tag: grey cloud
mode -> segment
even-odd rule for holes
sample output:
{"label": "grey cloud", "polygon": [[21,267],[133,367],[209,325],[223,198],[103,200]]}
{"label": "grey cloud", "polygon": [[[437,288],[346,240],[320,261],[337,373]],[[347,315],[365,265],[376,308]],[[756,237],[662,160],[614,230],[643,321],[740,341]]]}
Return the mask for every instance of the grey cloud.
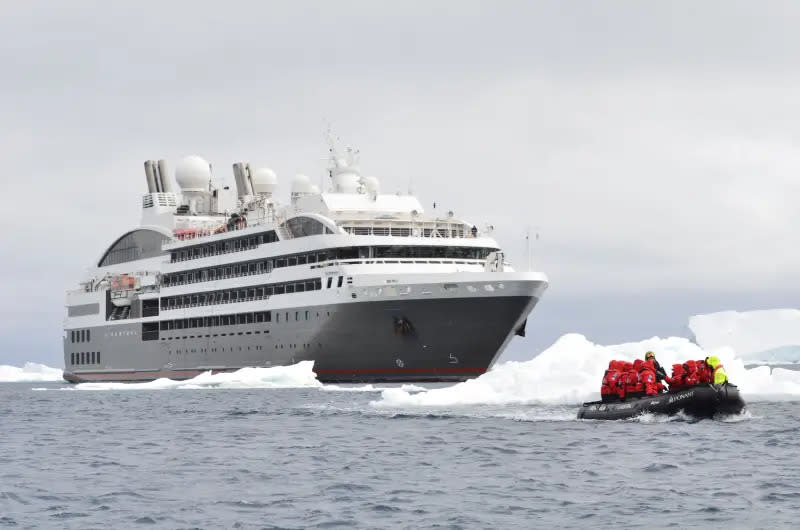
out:
{"label": "grey cloud", "polygon": [[[800,11],[797,3],[697,2],[650,3],[632,2],[406,2],[389,7],[374,2],[264,3],[138,3],[131,7],[97,2],[17,4],[5,7],[0,23],[0,153],[7,204],[0,215],[12,232],[3,236],[4,276],[15,279],[0,287],[0,314],[8,324],[0,328],[0,360],[59,359],[63,293],[115,237],[138,221],[143,159],[199,154],[213,162],[216,175],[228,178],[232,161],[247,160],[276,168],[283,188],[296,171],[320,178],[324,166],[323,121],[329,119],[343,139],[361,148],[363,171],[380,177],[385,191],[413,187],[428,208],[433,201],[478,223],[491,222],[515,264],[526,265],[524,230],[539,227],[533,261],[551,276],[552,287],[531,321],[536,336],[515,346],[531,353],[564,332],[588,329],[604,340],[625,340],[628,333],[681,329],[689,312],[785,302],[779,287],[800,280],[797,212],[800,121],[796,73],[800,39],[793,23]],[[618,323],[593,320],[590,314],[609,305],[615,305]],[[662,307],[663,311],[644,311],[637,298]],[[664,292],[707,293],[675,298]]]}

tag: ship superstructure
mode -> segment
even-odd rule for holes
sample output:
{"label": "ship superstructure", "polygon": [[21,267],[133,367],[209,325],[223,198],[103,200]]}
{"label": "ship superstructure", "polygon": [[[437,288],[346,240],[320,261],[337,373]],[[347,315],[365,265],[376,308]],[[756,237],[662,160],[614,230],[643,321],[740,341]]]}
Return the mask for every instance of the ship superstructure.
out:
{"label": "ship superstructure", "polygon": [[195,155],[181,160],[175,169],[176,190],[164,160],[144,162],[148,191],[142,198],[142,225],[118,237],[92,265],[78,289],[68,291],[64,339],[65,379],[72,382],[147,380],[163,377],[187,379],[205,371],[229,371],[248,366],[276,366],[312,359],[317,377],[323,381],[425,381],[462,380],[485,373],[516,334],[524,333],[526,319],[548,285],[544,274],[513,271],[490,231],[458,218],[452,212],[427,214],[417,198],[409,194],[382,194],[378,179],[360,175],[356,151],[331,149],[329,171],[330,189],[324,192],[303,174],[293,178],[289,204],[281,205],[273,196],[278,182],[273,170],[234,163],[235,201],[225,205],[225,188],[214,187],[209,163]]}

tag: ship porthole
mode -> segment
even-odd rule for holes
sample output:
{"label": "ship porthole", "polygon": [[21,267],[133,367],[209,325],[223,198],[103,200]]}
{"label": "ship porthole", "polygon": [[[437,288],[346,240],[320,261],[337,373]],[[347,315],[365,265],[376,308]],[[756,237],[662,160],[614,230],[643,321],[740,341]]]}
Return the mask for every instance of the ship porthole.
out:
{"label": "ship porthole", "polygon": [[403,368],[404,367],[404,363],[402,359],[398,358],[397,360],[396,358],[396,364],[399,368]]}

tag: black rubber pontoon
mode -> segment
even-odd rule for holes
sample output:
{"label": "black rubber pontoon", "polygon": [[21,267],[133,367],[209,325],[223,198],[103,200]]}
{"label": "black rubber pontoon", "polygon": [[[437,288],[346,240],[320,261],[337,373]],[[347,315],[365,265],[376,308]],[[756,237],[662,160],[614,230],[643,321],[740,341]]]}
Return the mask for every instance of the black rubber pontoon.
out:
{"label": "black rubber pontoon", "polygon": [[699,385],[655,395],[638,398],[630,398],[616,402],[594,402],[584,403],[578,413],[578,419],[599,419],[616,420],[630,418],[646,412],[659,414],[674,415],[681,411],[690,416],[698,418],[710,418],[718,414],[736,414],[744,410],[745,404],[740,395],[736,385],[726,383],[722,385]]}

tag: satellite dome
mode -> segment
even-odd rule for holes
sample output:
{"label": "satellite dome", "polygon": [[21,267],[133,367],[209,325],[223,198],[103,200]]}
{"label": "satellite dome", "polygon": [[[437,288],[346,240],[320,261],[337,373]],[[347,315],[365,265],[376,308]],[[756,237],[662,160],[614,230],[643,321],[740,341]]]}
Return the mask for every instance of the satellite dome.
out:
{"label": "satellite dome", "polygon": [[209,163],[199,156],[186,156],[177,164],[175,172],[176,180],[183,191],[206,191],[208,188],[208,183],[211,177],[211,173]]}
{"label": "satellite dome", "polygon": [[378,194],[380,189],[379,182],[377,178],[373,176],[367,176],[361,178],[361,182],[368,192],[374,194]]}
{"label": "satellite dome", "polygon": [[309,177],[303,174],[299,174],[294,177],[292,184],[291,191],[292,195],[299,194],[305,194],[312,193],[312,185]]}
{"label": "satellite dome", "polygon": [[259,194],[266,193],[264,194],[269,194],[273,193],[277,185],[277,177],[275,172],[269,168],[258,168],[253,173],[251,178],[253,185],[254,193]]}

